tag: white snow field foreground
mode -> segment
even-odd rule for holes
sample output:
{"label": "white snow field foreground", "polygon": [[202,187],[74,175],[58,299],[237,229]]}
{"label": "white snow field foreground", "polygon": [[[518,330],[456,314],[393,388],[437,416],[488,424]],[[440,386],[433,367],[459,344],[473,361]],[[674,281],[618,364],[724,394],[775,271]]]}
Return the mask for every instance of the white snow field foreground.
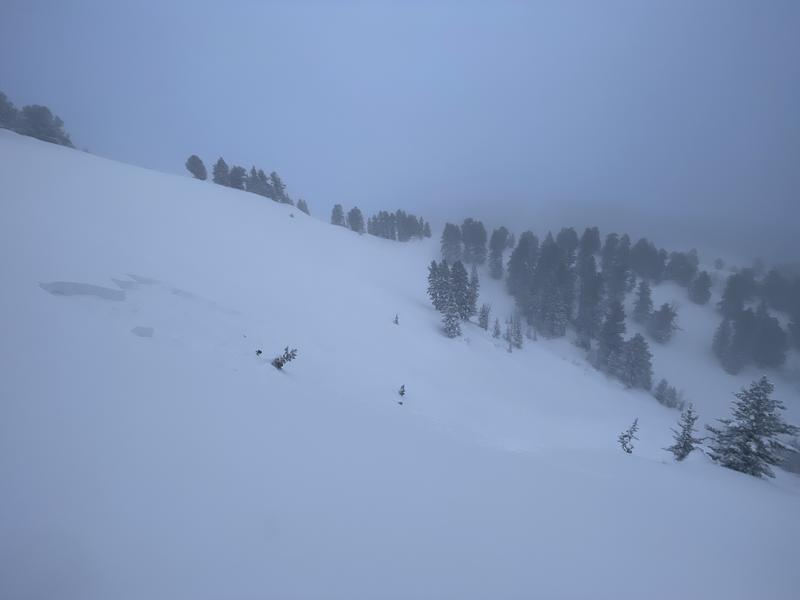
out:
{"label": "white snow field foreground", "polygon": [[[800,477],[778,470],[776,480],[761,480],[720,468],[698,453],[678,465],[665,450],[679,414],[591,369],[568,340],[530,342],[512,355],[475,325],[466,325],[462,339],[446,339],[426,295],[427,264],[438,255],[438,239],[401,244],[347,231],[261,197],[178,176],[157,173],[0,131],[0,282],[0,599],[405,599],[660,598],[779,599],[800,597]],[[655,289],[655,300],[676,295],[682,328],[668,347],[654,347],[654,370],[684,390],[706,422],[726,415],[733,393],[758,375],[755,370],[732,378],[713,363],[708,346],[718,319],[711,308],[690,305],[683,290],[664,285]],[[782,375],[770,373],[791,422],[800,423],[796,361]],[[482,297],[503,320],[511,307],[510,298],[482,272]],[[633,455],[623,454],[615,438],[637,416],[641,427]],[[287,345],[299,349],[299,357],[279,372],[268,361]],[[399,386],[406,385],[405,405],[397,405]]]}

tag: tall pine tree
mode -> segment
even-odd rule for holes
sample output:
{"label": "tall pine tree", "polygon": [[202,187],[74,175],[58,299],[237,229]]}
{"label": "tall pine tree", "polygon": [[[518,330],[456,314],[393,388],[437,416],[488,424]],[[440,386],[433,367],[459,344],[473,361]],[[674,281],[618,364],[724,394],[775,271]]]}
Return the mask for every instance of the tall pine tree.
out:
{"label": "tall pine tree", "polygon": [[653,310],[653,304],[651,296],[651,288],[649,282],[644,279],[640,281],[637,291],[637,294],[632,316],[637,323],[647,323],[651,318]]}
{"label": "tall pine tree", "polygon": [[610,300],[605,319],[598,336],[597,365],[600,369],[613,376],[620,377],[624,371],[624,340],[623,336],[626,330],[624,308],[619,300]]}

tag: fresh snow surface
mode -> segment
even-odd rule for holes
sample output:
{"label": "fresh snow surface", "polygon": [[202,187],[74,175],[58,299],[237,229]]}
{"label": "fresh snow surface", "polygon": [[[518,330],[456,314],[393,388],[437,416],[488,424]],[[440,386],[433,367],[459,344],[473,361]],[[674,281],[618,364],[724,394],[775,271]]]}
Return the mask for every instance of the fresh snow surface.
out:
{"label": "fresh snow surface", "polygon": [[[447,340],[426,297],[427,264],[437,255],[438,239],[402,244],[353,233],[252,194],[142,169],[0,131],[0,282],[0,599],[191,599],[324,598],[351,599],[710,598],[775,599],[800,597],[800,574],[795,563],[800,531],[800,478],[779,470],[776,480],[759,480],[715,466],[698,452],[679,465],[664,450],[679,414],[593,370],[569,340],[531,341],[512,354],[475,325],[465,325],[463,338]],[[718,319],[712,308],[692,305],[680,287],[656,286],[653,301],[678,301],[681,330],[666,347],[653,344],[655,372],[682,389],[706,422],[727,415],[733,392],[760,374],[754,370],[732,378],[715,364],[708,347]],[[771,374],[791,421],[800,422],[797,355],[782,374]],[[490,281],[483,269],[481,297],[502,320],[513,308],[500,283]],[[637,416],[641,426],[633,455],[623,454],[615,438]],[[268,361],[287,346],[299,348],[299,357],[279,372]],[[408,390],[401,407],[397,391],[402,384]]]}

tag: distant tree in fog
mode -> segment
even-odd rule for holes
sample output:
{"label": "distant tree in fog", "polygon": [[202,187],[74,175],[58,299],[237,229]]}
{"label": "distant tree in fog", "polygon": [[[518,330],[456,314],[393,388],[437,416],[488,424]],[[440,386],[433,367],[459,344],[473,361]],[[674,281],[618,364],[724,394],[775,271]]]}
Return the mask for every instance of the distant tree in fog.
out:
{"label": "distant tree in fog", "polygon": [[185,165],[188,171],[192,174],[194,178],[201,180],[207,180],[207,173],[206,168],[202,160],[198,156],[193,154],[187,160]]}

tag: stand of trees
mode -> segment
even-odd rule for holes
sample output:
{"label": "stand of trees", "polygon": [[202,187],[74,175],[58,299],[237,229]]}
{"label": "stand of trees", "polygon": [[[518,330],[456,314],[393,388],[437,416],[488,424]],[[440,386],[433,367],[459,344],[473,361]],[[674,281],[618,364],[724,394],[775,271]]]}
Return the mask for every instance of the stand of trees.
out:
{"label": "stand of trees", "polygon": [[460,227],[450,223],[446,223],[441,239],[441,246],[442,258],[451,263],[460,260],[467,264],[483,265],[487,258],[487,233],[483,223],[468,217]]}
{"label": "stand of trees", "polygon": [[[770,270],[761,281],[757,281],[754,269],[747,268],[733,274],[727,278],[722,297],[717,306],[723,318],[715,333],[712,343],[712,350],[726,371],[733,374],[738,373],[748,365],[753,364],[759,367],[776,368],[784,365],[788,349],[792,346],[800,348],[800,277],[791,282],[777,270]],[[770,309],[787,313],[790,319],[785,331],[778,320],[770,313]],[[756,310],[747,305],[757,301]]]}
{"label": "stand of trees", "polygon": [[[257,194],[285,204],[294,205],[294,202],[286,190],[286,186],[277,172],[273,171],[268,175],[261,169],[252,166],[249,171],[239,165],[229,166],[221,156],[214,164],[212,168],[212,181],[216,184]],[[205,165],[199,156],[193,154],[187,159],[185,166],[195,179],[207,180],[207,171]],[[298,201],[298,209],[310,215],[307,203],[303,201]]]}
{"label": "stand of trees", "polygon": [[393,212],[381,211],[367,220],[367,233],[387,239],[404,242],[414,238],[420,239],[431,237],[431,226],[422,218],[401,210]]}
{"label": "stand of trees", "polygon": [[[477,313],[477,302],[479,294],[479,282],[476,269],[472,269],[472,275],[468,276],[462,261],[456,261],[450,268],[446,260],[439,263],[432,261],[429,267],[428,282],[428,294],[434,307],[442,314],[443,327],[447,337],[456,337],[461,335],[461,322],[467,320]],[[488,324],[488,309],[486,309],[485,318]]]}
{"label": "stand of trees", "polygon": [[27,105],[18,110],[4,93],[0,91],[0,128],[8,129],[17,133],[52,143],[69,147],[74,147],[69,135],[64,129],[64,123],[58,116],[54,115],[48,107],[43,105]]}

